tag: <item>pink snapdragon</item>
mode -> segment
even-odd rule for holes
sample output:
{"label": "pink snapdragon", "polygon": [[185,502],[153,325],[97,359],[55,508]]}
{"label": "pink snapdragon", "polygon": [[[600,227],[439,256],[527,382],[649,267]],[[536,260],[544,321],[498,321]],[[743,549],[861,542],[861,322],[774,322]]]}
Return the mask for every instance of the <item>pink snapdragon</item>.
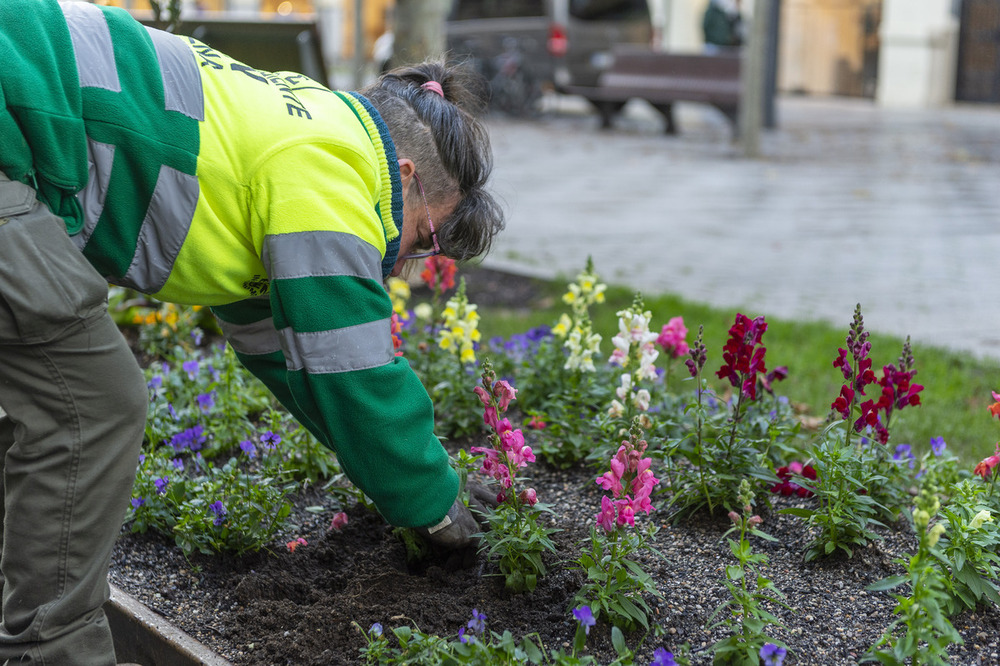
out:
{"label": "pink snapdragon", "polygon": [[655,341],[663,348],[665,353],[672,358],[678,358],[689,353],[690,349],[686,339],[688,329],[685,327],[683,317],[678,316],[670,319],[667,324],[662,327],[660,334]]}
{"label": "pink snapdragon", "polygon": [[495,430],[499,427],[499,418],[497,408],[494,404],[491,393],[481,386],[475,386],[474,391],[484,405],[484,422]]}
{"label": "pink snapdragon", "polygon": [[529,419],[526,424],[529,428],[538,430],[540,429],[544,429],[548,426],[546,422],[535,415],[531,415]]}
{"label": "pink snapdragon", "polygon": [[492,447],[471,447],[470,452],[483,454],[481,473],[492,478],[500,485],[501,489],[497,496],[497,501],[501,503],[512,497],[532,507],[538,501],[534,489],[524,490],[520,496],[505,492],[513,487],[517,470],[536,460],[531,447],[526,444],[522,430],[514,429],[508,418],[499,418],[516,396],[517,390],[504,380],[497,380],[490,364],[485,362],[482,377],[482,385],[475,387],[474,391],[484,406],[484,421],[493,431],[490,437]]}
{"label": "pink snapdragon", "polygon": [[653,475],[651,469],[652,459],[643,457],[648,443],[634,436],[628,440],[624,441],[609,464],[610,469],[596,479],[596,483],[613,496],[603,496],[600,512],[595,515],[595,522],[608,533],[624,525],[634,526],[635,513],[640,512],[648,515],[653,508],[650,498],[653,487],[659,482]]}
{"label": "pink snapdragon", "polygon": [[512,400],[516,399],[516,394],[518,389],[513,388],[506,380],[499,380],[494,383],[493,390],[493,394],[498,400],[498,404],[497,408],[501,412],[507,411],[509,405]]}

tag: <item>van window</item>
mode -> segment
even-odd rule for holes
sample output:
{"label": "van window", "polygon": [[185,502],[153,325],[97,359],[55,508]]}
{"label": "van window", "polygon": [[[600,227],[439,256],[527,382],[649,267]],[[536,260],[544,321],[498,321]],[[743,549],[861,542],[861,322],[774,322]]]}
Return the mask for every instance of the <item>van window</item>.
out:
{"label": "van window", "polygon": [[634,18],[648,18],[647,0],[570,0],[569,12],[572,17],[582,20],[616,20]]}
{"label": "van window", "polygon": [[448,20],[462,20],[527,17],[545,17],[545,0],[458,0],[453,3]]}

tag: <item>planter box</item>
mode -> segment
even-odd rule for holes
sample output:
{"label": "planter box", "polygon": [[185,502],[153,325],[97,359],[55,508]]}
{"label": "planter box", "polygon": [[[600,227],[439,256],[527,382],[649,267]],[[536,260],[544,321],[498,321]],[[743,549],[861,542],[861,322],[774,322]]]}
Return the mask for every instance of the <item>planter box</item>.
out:
{"label": "planter box", "polygon": [[132,597],[112,584],[110,600],[105,604],[105,610],[113,634],[116,654],[119,663],[132,663],[144,666],[232,666],[231,662],[219,656]]}

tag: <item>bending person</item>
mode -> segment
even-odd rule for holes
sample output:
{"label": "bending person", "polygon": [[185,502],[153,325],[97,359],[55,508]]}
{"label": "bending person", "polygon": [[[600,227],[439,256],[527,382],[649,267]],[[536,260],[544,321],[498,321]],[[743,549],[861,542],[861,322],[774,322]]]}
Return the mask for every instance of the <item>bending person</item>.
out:
{"label": "bending person", "polygon": [[500,208],[485,187],[493,162],[486,133],[472,113],[481,105],[459,72],[431,62],[387,73],[361,93],[335,92],[297,73],[264,73],[191,39],[145,28],[123,10],[79,2],[5,0],[0,5],[0,364],[2,527],[0,664],[115,664],[111,636],[101,607],[108,598],[107,570],[136,472],[148,401],[142,372],[107,311],[108,281],[172,303],[211,305],[238,357],[300,422],[337,454],[344,471],[393,525],[424,528],[430,539],[449,547],[465,547],[479,527],[457,496],[459,481],[435,435],[431,400],[405,360],[394,357],[390,331],[391,305],[382,281],[411,258],[440,253],[461,261],[485,253],[504,224]]}

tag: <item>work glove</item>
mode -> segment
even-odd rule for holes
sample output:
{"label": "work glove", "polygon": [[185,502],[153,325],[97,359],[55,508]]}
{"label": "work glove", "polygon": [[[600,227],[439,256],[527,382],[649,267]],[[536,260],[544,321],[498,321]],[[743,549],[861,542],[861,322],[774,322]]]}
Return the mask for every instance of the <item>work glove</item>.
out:
{"label": "work glove", "polygon": [[469,493],[469,508],[463,502],[461,496],[456,499],[445,518],[436,525],[417,529],[418,533],[433,545],[446,549],[458,549],[478,545],[478,538],[474,536],[481,532],[487,523],[487,516],[498,505],[495,495],[484,486],[476,483],[468,483],[466,487]]}

